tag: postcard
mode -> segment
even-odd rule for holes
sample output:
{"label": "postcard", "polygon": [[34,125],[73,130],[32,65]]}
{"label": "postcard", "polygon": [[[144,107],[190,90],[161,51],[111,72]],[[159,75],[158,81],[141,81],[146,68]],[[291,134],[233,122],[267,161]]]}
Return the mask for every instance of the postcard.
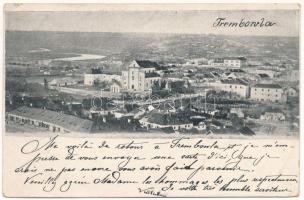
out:
{"label": "postcard", "polygon": [[4,11],[5,62],[3,79],[5,94],[2,101],[5,108],[4,118],[3,151],[3,195],[7,197],[293,197],[299,195],[299,128],[300,124],[299,103],[300,78],[299,73],[299,58],[300,6],[295,4],[36,4],[5,4]]}

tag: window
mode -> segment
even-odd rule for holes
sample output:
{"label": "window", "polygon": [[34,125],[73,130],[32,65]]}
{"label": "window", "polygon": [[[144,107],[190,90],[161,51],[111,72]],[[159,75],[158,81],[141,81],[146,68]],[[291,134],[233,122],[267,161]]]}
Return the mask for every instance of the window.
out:
{"label": "window", "polygon": [[134,80],[134,76],[132,76],[132,80]]}

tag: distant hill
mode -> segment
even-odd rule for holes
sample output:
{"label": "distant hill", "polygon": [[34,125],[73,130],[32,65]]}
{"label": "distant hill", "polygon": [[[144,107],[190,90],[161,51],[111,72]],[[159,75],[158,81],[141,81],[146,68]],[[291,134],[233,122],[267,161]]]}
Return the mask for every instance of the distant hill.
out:
{"label": "distant hill", "polygon": [[166,60],[175,57],[193,58],[200,57],[207,57],[237,55],[257,57],[262,56],[267,52],[267,56],[279,58],[283,56],[296,60],[298,59],[299,49],[299,38],[293,37],[281,37],[241,36],[207,35],[199,35],[142,33],[103,33],[81,32],[53,32],[33,31],[29,32],[21,31],[6,31],[5,39],[6,51],[6,56],[14,56],[25,55],[34,50],[41,48],[48,49],[56,53],[77,53],[90,54],[111,55],[116,54],[123,55],[130,58],[142,58]]}

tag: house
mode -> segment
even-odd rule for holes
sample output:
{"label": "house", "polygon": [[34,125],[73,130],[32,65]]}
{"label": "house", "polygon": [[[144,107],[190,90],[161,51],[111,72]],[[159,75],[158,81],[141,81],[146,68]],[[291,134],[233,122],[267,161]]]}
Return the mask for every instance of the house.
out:
{"label": "house", "polygon": [[270,77],[269,78],[273,79],[274,77],[278,76],[279,72],[275,70],[269,69],[261,68],[257,66],[257,67],[246,68],[246,72],[249,73],[254,74],[260,77],[259,74],[266,74]]}
{"label": "house", "polygon": [[247,65],[247,59],[244,57],[225,57],[224,59],[223,57],[224,66],[232,68],[239,68],[243,67]]}
{"label": "house", "polygon": [[7,113],[8,120],[17,123],[40,127],[45,128],[46,131],[58,132],[62,133],[77,132],[84,133],[82,132],[88,133],[92,130],[93,121],[79,118],[74,116],[61,113],[48,110],[22,106],[16,109],[11,111]]}
{"label": "house", "polygon": [[130,91],[150,91],[155,83],[159,83],[161,79],[160,75],[156,72],[156,68],[160,67],[159,66],[156,62],[154,62],[146,60],[133,60],[129,65],[126,70],[122,70],[122,81],[123,89]]}
{"label": "house", "polygon": [[289,97],[296,97],[300,94],[298,94],[298,90],[292,87],[287,88],[285,90],[285,94]]}
{"label": "house", "polygon": [[215,128],[213,129],[219,130],[223,127],[222,123],[221,123],[217,121],[213,120],[214,121],[210,122],[210,128]]}
{"label": "house", "polygon": [[53,81],[48,82],[48,84],[51,88],[54,87],[60,87],[71,86],[76,85],[78,84],[78,80],[76,80],[72,78],[64,77],[66,78],[58,78],[51,80]]}
{"label": "house", "polygon": [[259,78],[259,82],[263,82],[264,83],[268,82],[271,83],[272,79],[270,78],[268,74],[262,73],[263,74],[258,74]]}
{"label": "house", "polygon": [[212,67],[223,67],[224,65],[224,59],[222,58],[217,58],[213,59],[210,63]]}
{"label": "house", "polygon": [[244,118],[244,114],[241,108],[231,108],[230,113],[234,113],[235,114],[240,118]]}
{"label": "house", "polygon": [[216,80],[216,78],[213,74],[209,73],[198,73],[200,74],[196,74],[196,77],[200,80],[210,82],[208,81],[212,81]]}
{"label": "house", "polygon": [[116,74],[106,73],[101,71],[100,69],[96,68],[92,68],[91,71],[91,73],[84,74],[84,85],[92,86],[97,83],[100,82],[107,82],[109,83],[115,80],[119,82],[121,81],[121,76]]}
{"label": "house", "polygon": [[110,91],[113,93],[120,93],[122,88],[122,86],[120,82],[114,79],[113,79],[110,86]]}
{"label": "house", "polygon": [[299,70],[288,70],[287,75],[289,79],[290,80],[295,81],[299,81],[300,77],[300,75]]}
{"label": "house", "polygon": [[217,67],[234,68],[238,68],[245,67],[247,64],[247,59],[244,57],[225,57],[223,58],[216,58],[212,60],[210,64],[211,64],[212,67]]}
{"label": "house", "polygon": [[278,102],[286,102],[287,98],[281,86],[277,84],[257,84],[254,86],[252,86],[250,93],[250,99],[257,101],[261,101]]}
{"label": "house", "polygon": [[234,93],[243,98],[247,98],[249,97],[249,93],[250,87],[249,89],[249,84],[244,81],[241,79],[225,79],[212,83],[212,84],[215,88],[220,90],[223,91]]}
{"label": "house", "polygon": [[155,109],[148,114],[143,118],[139,120],[140,124],[148,129],[160,129],[170,127],[175,131],[179,131],[184,129],[189,130],[193,128],[193,124],[189,119],[185,117],[177,116],[179,114],[173,115]]}
{"label": "house", "polygon": [[198,130],[198,131],[205,130],[206,130],[207,127],[205,123],[204,122],[200,122],[196,125],[192,127]]}
{"label": "house", "polygon": [[265,111],[264,114],[263,114],[260,116],[260,120],[269,121],[285,121],[285,115],[281,110],[277,109],[273,109],[271,110]]}

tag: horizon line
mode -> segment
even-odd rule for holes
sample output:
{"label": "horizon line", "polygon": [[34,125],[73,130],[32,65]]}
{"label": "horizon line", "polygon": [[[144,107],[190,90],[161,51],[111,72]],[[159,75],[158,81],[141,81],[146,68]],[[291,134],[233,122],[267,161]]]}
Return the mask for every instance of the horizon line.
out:
{"label": "horizon line", "polygon": [[124,32],[102,31],[74,31],[56,30],[5,30],[5,32],[9,31],[14,32],[53,32],[72,33],[118,33],[122,34],[126,33],[131,34],[150,34],[177,35],[205,35],[210,36],[212,35],[217,36],[221,36],[248,37],[282,37],[295,38],[299,38],[299,34],[298,36],[293,36],[275,35],[257,35],[239,34],[226,34],[220,33],[222,34],[210,33],[186,33],[168,32],[134,32],[128,31]]}

